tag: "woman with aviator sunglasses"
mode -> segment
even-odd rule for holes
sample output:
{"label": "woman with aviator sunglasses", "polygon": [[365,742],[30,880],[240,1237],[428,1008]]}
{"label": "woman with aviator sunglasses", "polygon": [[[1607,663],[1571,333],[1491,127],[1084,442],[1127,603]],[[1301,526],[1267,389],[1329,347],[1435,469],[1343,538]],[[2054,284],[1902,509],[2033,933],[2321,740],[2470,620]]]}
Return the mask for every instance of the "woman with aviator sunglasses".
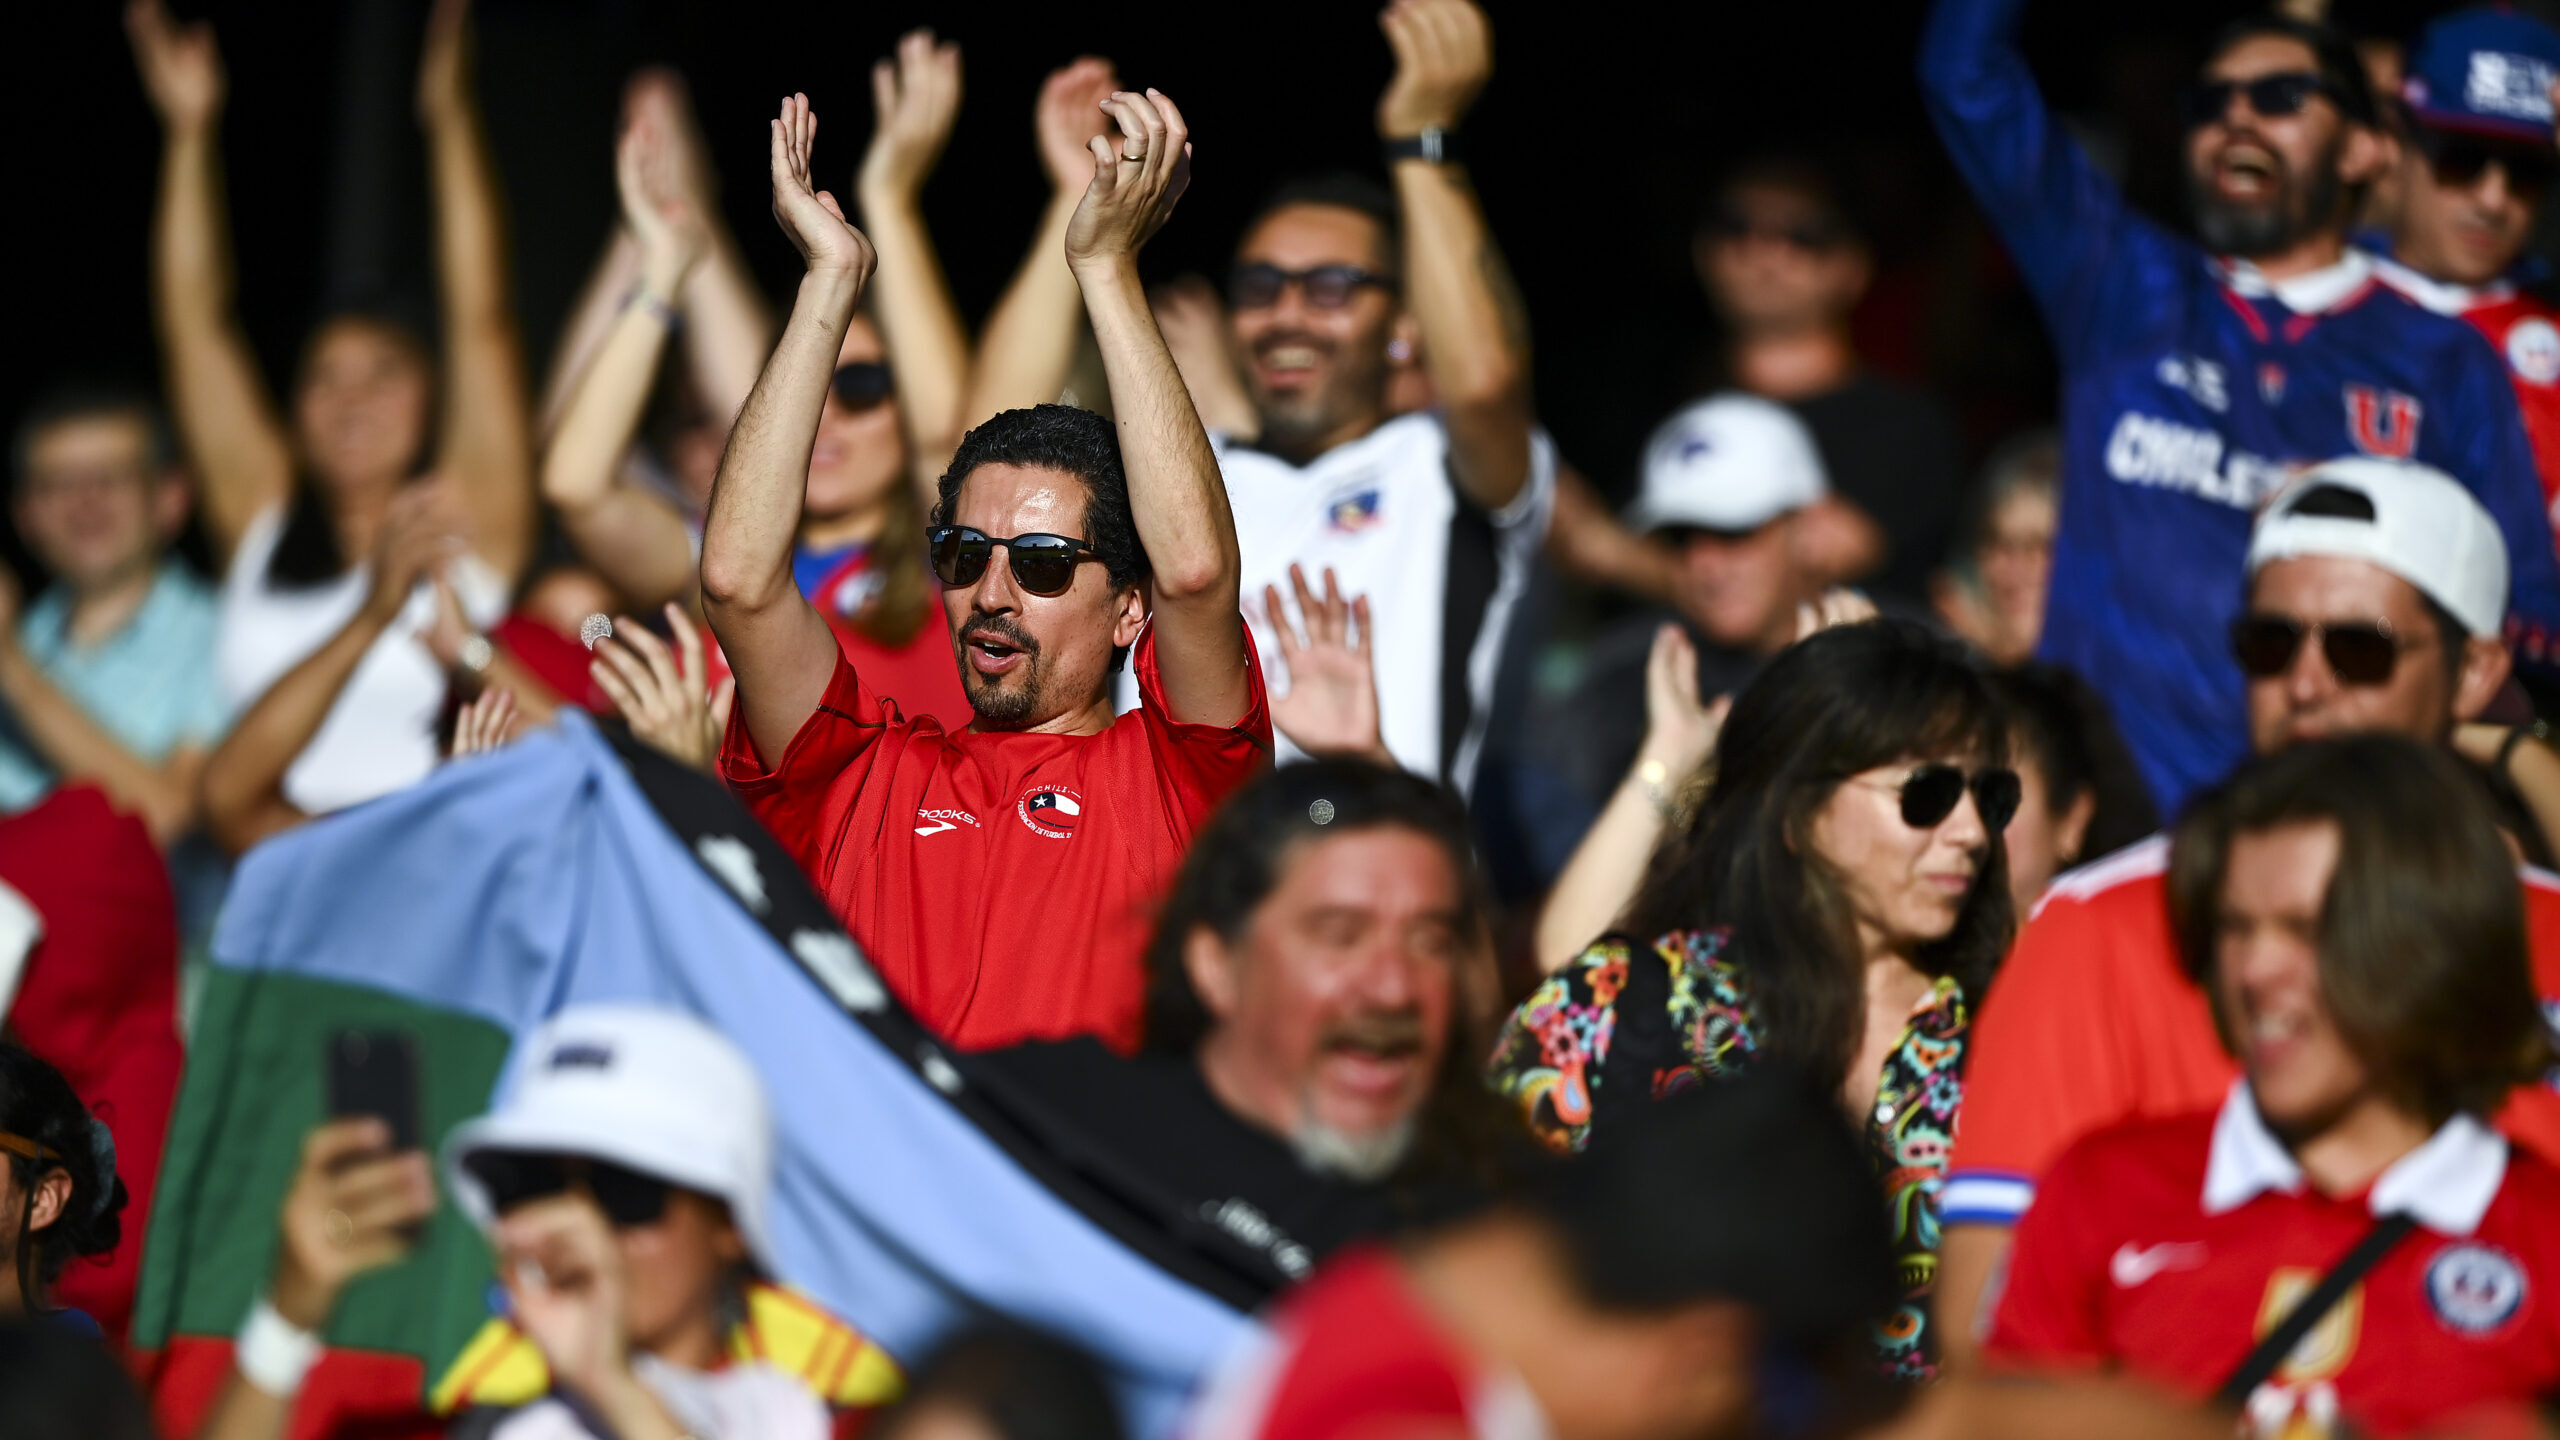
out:
{"label": "woman with aviator sunglasses", "polygon": [[2001,834],[2021,798],[1995,693],[1953,644],[1910,622],[1875,621],[1828,629],[1782,653],[1734,703],[1717,739],[1706,794],[1692,816],[1665,835],[1619,925],[1533,992],[1507,1022],[1487,1078],[1551,1148],[1575,1152],[1612,1113],[1774,1057],[1830,1081],[1841,1104],[1861,1120],[1890,1209],[1908,1297],[1875,1337],[1887,1372],[1915,1380],[1935,1373],[1926,1327],[1938,1232],[1936,1195],[1959,1112],[1969,1014],[2015,929]]}

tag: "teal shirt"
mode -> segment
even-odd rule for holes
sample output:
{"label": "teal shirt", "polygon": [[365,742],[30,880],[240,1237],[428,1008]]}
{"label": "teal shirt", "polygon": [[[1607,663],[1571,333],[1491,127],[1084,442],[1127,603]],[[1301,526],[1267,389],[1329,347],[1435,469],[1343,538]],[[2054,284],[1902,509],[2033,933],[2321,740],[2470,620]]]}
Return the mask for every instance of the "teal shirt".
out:
{"label": "teal shirt", "polygon": [[[142,760],[158,763],[183,744],[208,748],[223,736],[230,718],[214,678],[218,603],[211,588],[176,561],[164,562],[144,603],[128,623],[97,646],[79,646],[67,635],[69,601],[57,586],[28,607],[19,628],[20,646],[37,667],[107,733]],[[58,779],[10,719],[0,741],[0,811],[23,810],[48,794]]]}

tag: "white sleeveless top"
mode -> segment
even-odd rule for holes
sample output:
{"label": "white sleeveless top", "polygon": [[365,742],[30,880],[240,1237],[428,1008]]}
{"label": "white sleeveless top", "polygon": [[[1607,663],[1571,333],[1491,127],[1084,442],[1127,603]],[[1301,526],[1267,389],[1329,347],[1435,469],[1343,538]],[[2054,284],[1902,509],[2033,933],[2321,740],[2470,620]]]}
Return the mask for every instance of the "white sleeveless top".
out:
{"label": "white sleeveless top", "polygon": [[[419,637],[434,624],[435,600],[432,585],[421,581],[400,614],[359,663],[316,734],[288,769],[282,786],[285,798],[307,814],[325,814],[401,789],[424,778],[437,764],[436,724],[447,693],[447,677]],[[285,511],[281,504],[262,513],[245,532],[222,586],[216,678],[235,715],[323,645],[359,613],[371,585],[369,560],[317,585],[281,590],[270,583],[267,572],[282,529]],[[449,574],[470,623],[485,630],[505,615],[508,587],[485,563],[466,553]]]}

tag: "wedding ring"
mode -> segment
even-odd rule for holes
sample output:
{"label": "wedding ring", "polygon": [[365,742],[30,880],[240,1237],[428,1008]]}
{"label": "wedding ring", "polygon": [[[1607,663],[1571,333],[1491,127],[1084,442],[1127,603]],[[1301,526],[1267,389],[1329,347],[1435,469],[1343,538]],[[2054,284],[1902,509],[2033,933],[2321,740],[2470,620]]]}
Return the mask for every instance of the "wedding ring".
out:
{"label": "wedding ring", "polygon": [[323,1218],[324,1234],[331,1243],[342,1247],[348,1245],[354,1237],[355,1228],[351,1218],[343,1210],[332,1208],[326,1211]]}
{"label": "wedding ring", "polygon": [[1147,157],[1144,151],[1136,154],[1124,154],[1120,157],[1123,163],[1143,163]]}

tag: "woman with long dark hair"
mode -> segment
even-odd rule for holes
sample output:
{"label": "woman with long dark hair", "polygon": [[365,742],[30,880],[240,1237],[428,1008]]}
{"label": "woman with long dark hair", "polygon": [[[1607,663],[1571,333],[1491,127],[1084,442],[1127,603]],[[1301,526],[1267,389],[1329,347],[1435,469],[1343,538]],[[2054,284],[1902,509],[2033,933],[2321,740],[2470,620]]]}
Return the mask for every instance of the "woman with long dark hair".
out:
{"label": "woman with long dark hair", "polygon": [[203,784],[207,827],[234,853],[307,817],[373,798],[424,778],[438,758],[436,731],[450,686],[504,685],[529,704],[546,691],[478,632],[498,622],[532,549],[535,528],[529,412],[520,342],[510,306],[497,182],[474,98],[464,0],[436,0],[425,32],[416,95],[434,201],[438,333],[383,296],[338,296],[305,343],[287,404],[279,405],[239,324],[218,141],[227,81],[209,24],[178,25],[160,0],[135,0],[127,20],[145,90],[163,123],[164,151],[152,241],[154,307],[176,425],[202,489],[201,519],[224,583],[216,672],[239,723],[207,762]]}
{"label": "woman with long dark hair", "polygon": [[120,1243],[127,1193],[116,1175],[114,1142],[103,1124],[95,1120],[58,1069],[15,1043],[0,1042],[0,1177],[0,1247],[7,1255],[6,1274],[0,1276],[0,1315],[37,1314],[59,1319],[86,1334],[97,1335],[96,1322],[76,1311],[54,1311],[50,1305],[50,1290],[72,1258],[110,1253]]}
{"label": "woman with long dark hair", "polygon": [[1612,1112],[1767,1059],[1781,1060],[1833,1087],[1839,1103],[1863,1121],[1880,1181],[1886,1186],[1908,1296],[1877,1337],[1892,1370],[1915,1378],[1933,1372],[1925,1324],[1937,1235],[1935,1191],[1956,1121],[1967,1018],[2015,928],[2000,833],[2019,801],[1997,703],[1987,682],[1952,644],[1911,623],[1881,621],[1830,629],[1782,653],[1736,702],[1718,740],[1710,786],[1694,817],[1665,837],[1616,929],[1546,981],[1509,1019],[1489,1079],[1552,1148],[1577,1151]]}

